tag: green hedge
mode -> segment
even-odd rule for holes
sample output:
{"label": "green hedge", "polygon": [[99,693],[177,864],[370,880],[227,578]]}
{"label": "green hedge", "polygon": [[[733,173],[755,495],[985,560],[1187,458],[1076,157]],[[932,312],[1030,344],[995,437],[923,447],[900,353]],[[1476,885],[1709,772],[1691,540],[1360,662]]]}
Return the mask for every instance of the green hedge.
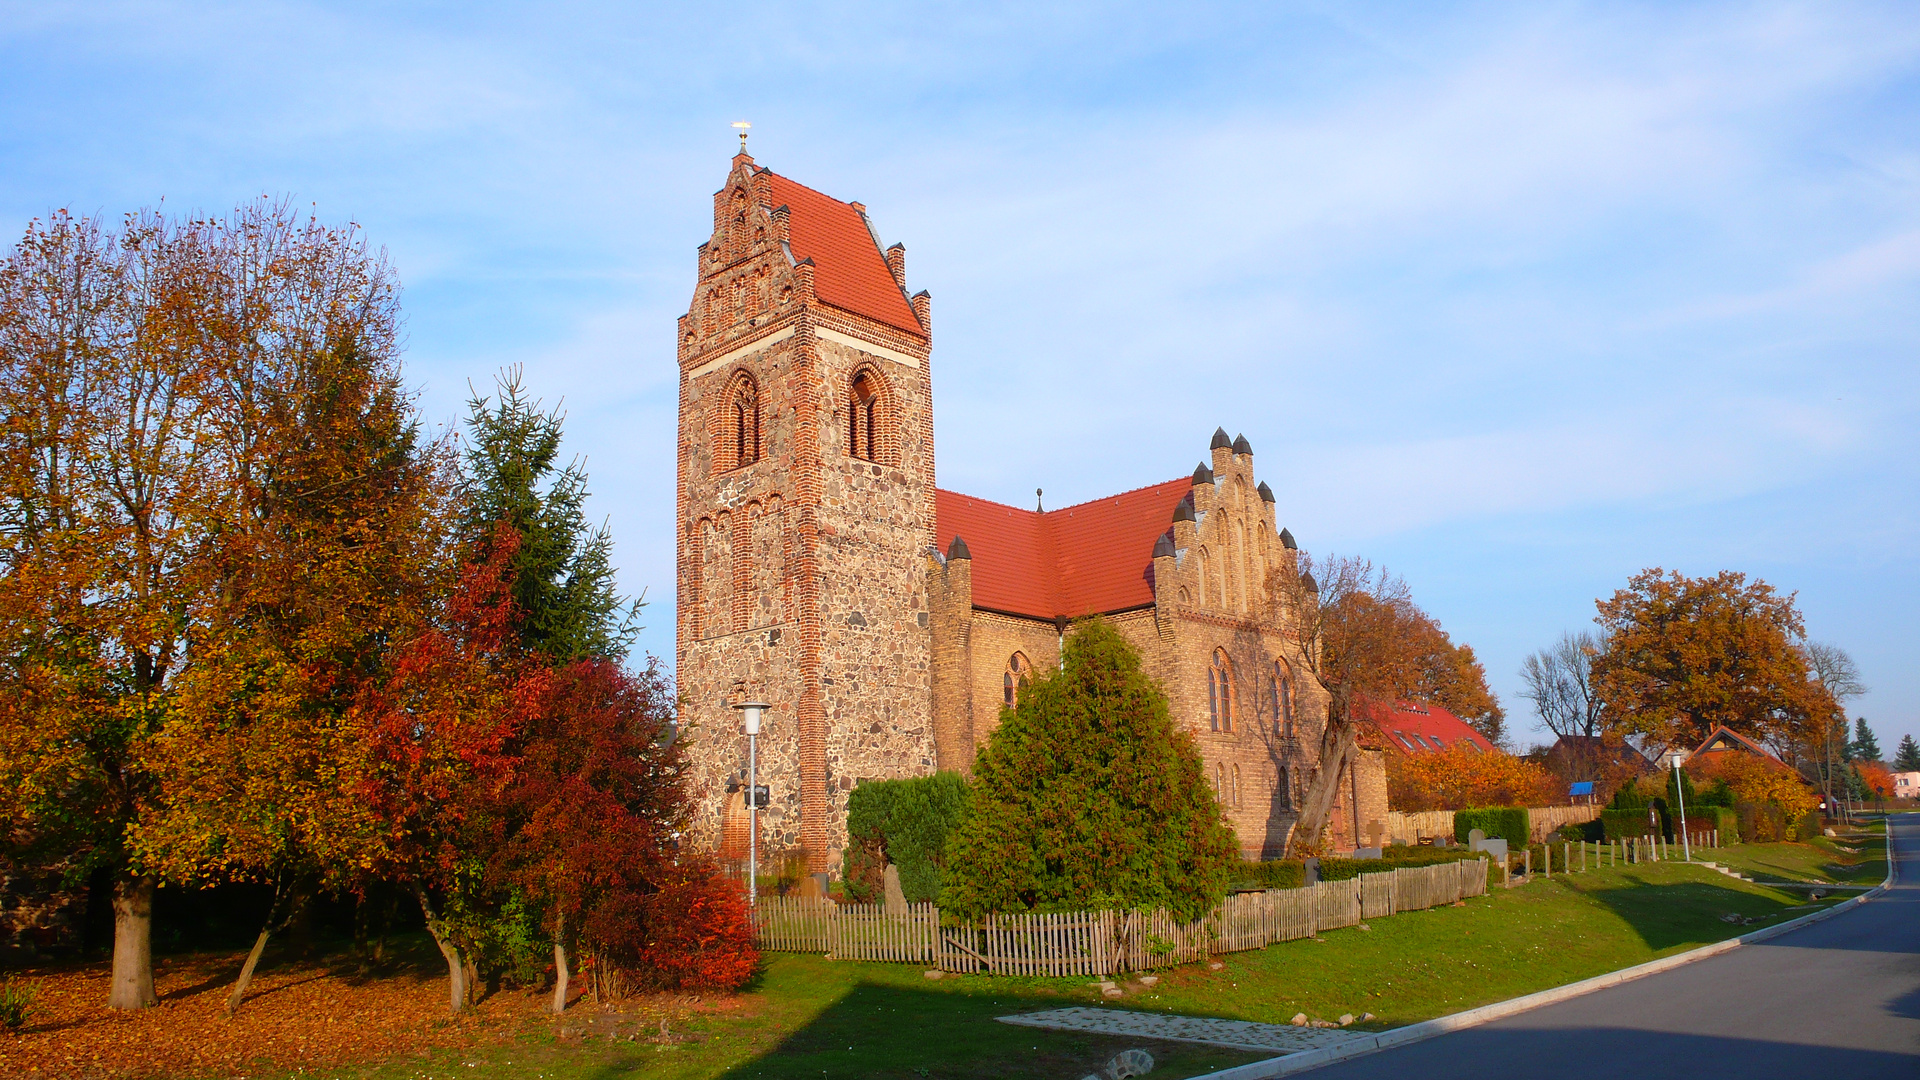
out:
{"label": "green hedge", "polygon": [[932,902],[938,897],[947,836],[969,813],[970,793],[966,780],[957,773],[941,772],[928,777],[864,782],[848,798],[848,845],[843,860],[843,880],[849,894],[859,902],[879,902],[885,860],[897,865],[902,890],[908,902]]}
{"label": "green hedge", "polygon": [[1319,864],[1320,880],[1329,881],[1347,880],[1365,873],[1385,872],[1404,867],[1414,867],[1479,858],[1479,854],[1457,847],[1431,847],[1398,846],[1385,849],[1380,859],[1358,859],[1322,858]]}
{"label": "green hedge", "polygon": [[1524,847],[1530,840],[1530,826],[1527,808],[1521,807],[1485,807],[1460,809],[1454,813],[1454,835],[1457,843],[1465,845],[1471,831],[1478,827],[1487,838],[1505,838],[1510,848]]}
{"label": "green hedge", "polygon": [[1811,810],[1794,820],[1795,839],[1803,843],[1823,834],[1824,825],[1822,816],[1819,809]]}
{"label": "green hedge", "polygon": [[1231,889],[1286,889],[1302,887],[1305,883],[1305,866],[1303,860],[1295,859],[1261,861],[1242,861],[1234,870],[1230,883]]}
{"label": "green hedge", "polygon": [[[1732,808],[1712,805],[1697,807],[1690,805],[1686,808],[1686,824],[1688,831],[1697,834],[1716,829],[1720,831],[1720,840],[1723,845],[1735,843],[1738,839],[1738,816]],[[1678,825],[1677,818],[1674,823],[1677,831]]]}
{"label": "green hedge", "polygon": [[1649,821],[1649,809],[1645,807],[1634,809],[1605,809],[1601,811],[1601,820],[1605,839],[1637,838],[1657,834],[1664,835],[1670,827],[1665,816],[1657,805],[1652,810],[1660,819],[1658,826]]}
{"label": "green hedge", "polygon": [[1792,828],[1783,809],[1775,804],[1742,802],[1735,807],[1738,823],[1739,839],[1746,843],[1780,842],[1792,839]]}

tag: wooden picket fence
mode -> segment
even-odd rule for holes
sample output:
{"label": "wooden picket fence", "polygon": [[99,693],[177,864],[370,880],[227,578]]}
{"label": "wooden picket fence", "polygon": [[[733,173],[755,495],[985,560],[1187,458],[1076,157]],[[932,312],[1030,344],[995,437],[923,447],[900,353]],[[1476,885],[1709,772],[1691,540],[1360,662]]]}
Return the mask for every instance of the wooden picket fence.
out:
{"label": "wooden picket fence", "polygon": [[1199,961],[1212,954],[1257,949],[1276,942],[1314,937],[1321,931],[1443,904],[1486,893],[1487,863],[1472,859],[1362,874],[1356,878],[1293,889],[1234,894],[1202,919],[1182,923],[1165,912],[993,913],[980,920],[945,919],[933,904],[921,903],[890,911],[883,905],[837,903],[821,899],[762,898],[754,910],[758,944],[765,951],[821,952],[831,959],[919,963],[946,971],[1048,976],[1103,976]]}

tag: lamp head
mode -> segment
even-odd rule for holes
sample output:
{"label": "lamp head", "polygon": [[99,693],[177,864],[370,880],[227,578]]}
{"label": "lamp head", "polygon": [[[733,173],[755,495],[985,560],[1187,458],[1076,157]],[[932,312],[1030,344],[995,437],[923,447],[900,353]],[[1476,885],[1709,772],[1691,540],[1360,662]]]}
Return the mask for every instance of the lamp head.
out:
{"label": "lamp head", "polygon": [[1683,751],[1675,750],[1670,753],[1669,760],[1672,768],[1677,770],[1681,768],[1686,760],[1687,756]]}
{"label": "lamp head", "polygon": [[742,712],[744,732],[750,736],[759,734],[762,718],[765,710],[772,707],[766,703],[756,701],[735,703],[732,707]]}

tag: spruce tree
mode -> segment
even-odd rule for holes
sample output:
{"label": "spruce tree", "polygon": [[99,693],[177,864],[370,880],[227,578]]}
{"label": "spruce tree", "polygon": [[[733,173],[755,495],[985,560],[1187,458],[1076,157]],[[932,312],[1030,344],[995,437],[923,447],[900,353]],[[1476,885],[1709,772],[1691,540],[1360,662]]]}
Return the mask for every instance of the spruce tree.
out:
{"label": "spruce tree", "polygon": [[1920,771],[1920,745],[1910,733],[1903,736],[1897,748],[1894,763],[1895,770],[1901,772]]}
{"label": "spruce tree", "polygon": [[564,413],[544,410],[523,391],[521,370],[515,366],[496,377],[497,401],[476,393],[470,400],[463,474],[465,507],[460,535],[473,563],[482,563],[500,525],[510,528],[519,536],[512,591],[522,643],[558,665],[585,658],[623,659],[637,629],[632,620],[638,609],[615,592],[611,536],[605,526],[589,527],[584,514],[588,478],[578,458],[559,468]]}
{"label": "spruce tree", "polygon": [[1881,752],[1875,735],[1868,725],[1867,720],[1862,717],[1855,720],[1855,735],[1851,747],[1851,759],[1857,761],[1881,761]]}
{"label": "spruce tree", "polygon": [[976,760],[973,813],[950,838],[941,907],[968,915],[993,911],[1167,910],[1182,919],[1197,918],[1224,897],[1230,867],[1237,858],[1236,841],[1204,776],[1202,761],[1190,735],[1173,725],[1165,692],[1142,670],[1138,653],[1108,623],[1096,618],[1081,624],[1066,641],[1063,669],[1032,682],[1013,709],[1003,709],[999,725]]}

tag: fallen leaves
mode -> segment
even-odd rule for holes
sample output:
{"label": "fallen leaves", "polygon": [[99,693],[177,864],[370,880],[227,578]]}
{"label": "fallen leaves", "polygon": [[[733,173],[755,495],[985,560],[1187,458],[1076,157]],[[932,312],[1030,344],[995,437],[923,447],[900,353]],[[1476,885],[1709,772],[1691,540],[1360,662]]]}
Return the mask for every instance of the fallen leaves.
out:
{"label": "fallen leaves", "polygon": [[36,1077],[144,1077],[183,1074],[234,1073],[275,1066],[309,1066],[380,1060],[406,1053],[495,1042],[550,1023],[545,993],[507,991],[491,996],[458,1021],[447,1016],[444,974],[419,969],[373,976],[359,974],[349,959],[279,963],[257,975],[245,1004],[231,1021],[223,1016],[224,1001],[241,959],[239,955],[201,954],[155,960],[159,1006],[126,1014],[105,1009],[110,967],[104,962],[35,969],[15,973],[38,991],[29,1023],[15,1036],[0,1035],[0,1075]]}

